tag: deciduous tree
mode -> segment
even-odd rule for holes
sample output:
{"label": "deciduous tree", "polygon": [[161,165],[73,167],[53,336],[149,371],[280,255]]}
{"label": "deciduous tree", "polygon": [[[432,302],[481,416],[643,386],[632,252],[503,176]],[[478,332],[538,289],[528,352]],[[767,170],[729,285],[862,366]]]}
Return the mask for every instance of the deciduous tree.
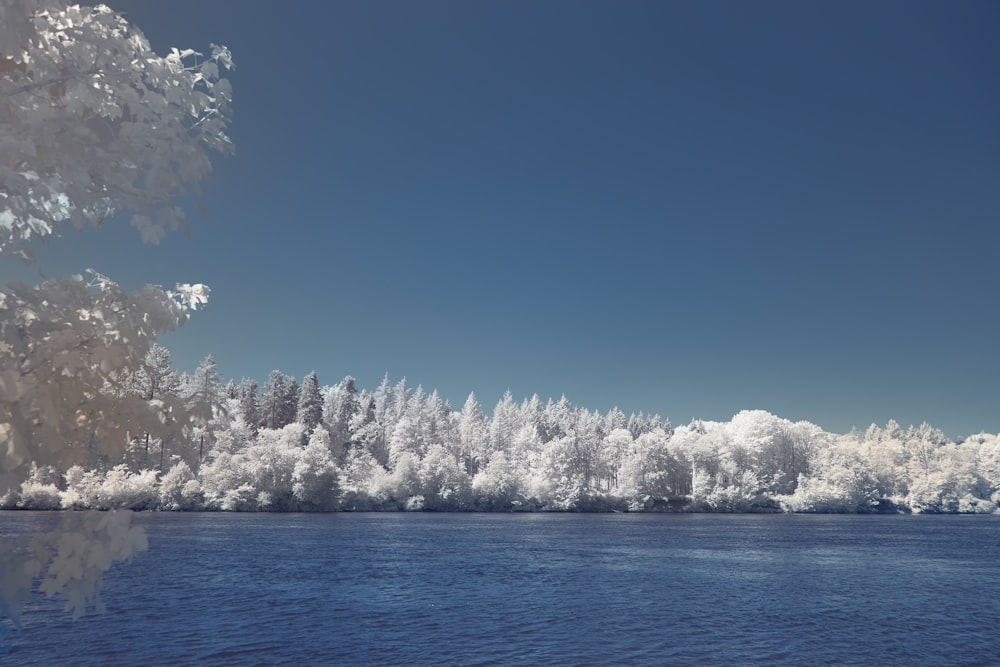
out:
{"label": "deciduous tree", "polygon": [[[31,239],[57,234],[65,224],[98,226],[116,214],[128,215],[144,240],[155,242],[167,231],[186,224],[176,198],[194,191],[211,170],[209,151],[230,152],[233,148],[226,133],[231,97],[230,85],[219,73],[233,64],[228,50],[214,45],[208,58],[192,50],[174,50],[164,58],[155,54],[141,32],[108,8],[72,5],[64,0],[7,0],[0,5],[0,254],[32,259]],[[189,310],[204,304],[208,291],[203,286],[181,285],[172,290],[149,287],[130,294],[106,277],[91,271],[88,279],[78,276],[47,281],[36,287],[16,284],[0,294],[0,494],[26,480],[33,462],[65,468],[79,459],[84,445],[93,444],[110,453],[120,453],[130,431],[153,431],[165,428],[163,404],[128,391],[127,382],[141,370],[155,333],[183,324]],[[97,516],[74,519],[79,525],[64,527],[62,537],[75,531],[83,555],[91,548],[101,557],[34,561],[35,567],[18,561],[18,552],[0,545],[0,573],[20,572],[22,576],[0,578],[0,614],[16,618],[34,577],[45,576],[45,592],[63,592],[77,612],[94,599],[98,579],[114,560],[126,557],[145,544],[121,520]],[[62,536],[38,536],[36,555],[61,543]]]}

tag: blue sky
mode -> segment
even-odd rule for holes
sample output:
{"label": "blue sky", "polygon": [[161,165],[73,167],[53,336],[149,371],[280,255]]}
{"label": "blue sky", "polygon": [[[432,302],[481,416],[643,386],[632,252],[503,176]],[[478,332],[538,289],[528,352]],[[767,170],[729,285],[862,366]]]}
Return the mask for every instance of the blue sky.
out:
{"label": "blue sky", "polygon": [[953,436],[1000,429],[1000,275],[997,264],[1000,214],[1000,6],[990,0],[961,2],[525,2],[111,2],[144,30],[156,50],[226,44],[235,54],[235,157],[218,160],[191,236],[176,235],[158,246],[144,246],[124,223],[39,246],[37,270],[54,276],[93,267],[129,286],[203,281],[214,289],[209,309],[163,340],[185,370],[211,352],[225,377],[263,379],[274,367],[299,378],[314,368],[325,384],[350,374],[372,389],[385,373],[438,391],[458,407],[472,390],[489,409],[508,387],[516,397],[562,395],[589,409],[657,412],[675,422],[729,418],[740,409],[759,408],[839,432],[894,418],[904,425],[927,421]]}

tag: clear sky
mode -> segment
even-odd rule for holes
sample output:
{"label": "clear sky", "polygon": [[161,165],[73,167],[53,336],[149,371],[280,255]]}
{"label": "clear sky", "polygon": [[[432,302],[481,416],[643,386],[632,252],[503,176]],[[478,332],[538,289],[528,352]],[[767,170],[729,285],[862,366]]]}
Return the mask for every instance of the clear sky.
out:
{"label": "clear sky", "polygon": [[111,1],[141,27],[158,51],[223,43],[235,54],[235,156],[218,160],[191,234],[146,247],[123,222],[37,247],[38,269],[55,276],[92,267],[131,287],[203,281],[214,289],[209,309],[163,341],[187,371],[212,352],[224,377],[263,379],[275,367],[298,378],[315,369],[324,385],[352,373],[363,387],[374,388],[385,373],[440,392],[458,408],[472,390],[488,410],[507,388],[519,399],[535,393],[594,409],[656,412],[680,424],[695,418],[726,420],[741,409],[758,408],[841,432],[894,418],[905,426],[927,421],[953,436],[1000,428],[1000,5],[992,0],[843,2],[497,1],[147,2]]}

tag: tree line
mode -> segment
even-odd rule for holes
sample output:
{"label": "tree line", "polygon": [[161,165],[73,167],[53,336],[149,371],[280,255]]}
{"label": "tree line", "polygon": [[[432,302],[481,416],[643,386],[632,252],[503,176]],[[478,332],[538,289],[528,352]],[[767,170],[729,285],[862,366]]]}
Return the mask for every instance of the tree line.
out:
{"label": "tree line", "polygon": [[123,456],[112,459],[101,446],[84,447],[83,460],[62,473],[50,466],[35,466],[25,484],[0,499],[1,507],[33,509],[74,508],[160,510],[296,511],[440,510],[445,511],[646,511],[941,512],[979,513],[995,511],[1000,500],[1000,438],[986,433],[955,442],[927,424],[904,429],[895,422],[845,434],[832,434],[809,422],[792,422],[760,410],[741,411],[728,422],[695,421],[677,426],[657,415],[626,414],[616,407],[605,415],[572,404],[565,398],[543,401],[537,395],[518,401],[507,391],[488,415],[473,393],[458,410],[436,393],[386,378],[374,390],[359,389],[353,377],[322,387],[315,372],[298,380],[275,369],[261,386],[252,379],[223,382],[210,356],[191,375],[175,373],[167,348],[153,344],[142,370],[134,374],[125,391],[160,410],[161,421],[188,425],[174,435],[151,437],[150,432],[130,432]]}

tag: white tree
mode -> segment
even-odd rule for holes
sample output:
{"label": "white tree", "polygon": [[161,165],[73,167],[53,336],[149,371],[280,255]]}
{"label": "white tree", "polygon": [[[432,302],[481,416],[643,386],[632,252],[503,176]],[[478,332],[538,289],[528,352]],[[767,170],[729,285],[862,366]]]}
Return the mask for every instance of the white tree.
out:
{"label": "white tree", "polygon": [[[630,446],[623,460],[621,470],[621,492],[630,499],[631,507],[640,508],[664,507],[670,498],[685,495],[689,490],[690,472],[687,459],[672,448],[669,435],[659,427],[652,431],[642,434],[633,442],[629,439]],[[613,432],[616,440],[624,442],[623,434],[629,435],[627,429],[619,429]]]}
{"label": "white tree", "polygon": [[30,258],[27,240],[56,233],[64,223],[99,225],[114,212],[131,212],[131,222],[147,241],[157,242],[167,230],[184,227],[184,215],[174,200],[196,189],[212,170],[207,149],[229,154],[233,147],[225,131],[230,116],[231,86],[219,69],[234,67],[228,49],[214,45],[208,58],[192,50],[174,50],[164,58],[155,54],[143,34],[105,6],[71,6],[64,0],[8,0],[0,5],[0,92],[4,121],[0,127],[3,160],[0,164],[0,250]]}
{"label": "white tree", "polygon": [[810,475],[800,475],[795,493],[780,499],[785,508],[795,512],[852,513],[861,513],[873,511],[879,501],[876,481],[861,445],[855,438],[848,435],[837,438],[814,453]]}
{"label": "white tree", "polygon": [[460,446],[464,463],[467,471],[473,474],[486,462],[488,454],[489,427],[488,422],[474,393],[470,393],[465,402],[458,418],[458,426]]}
{"label": "white tree", "polygon": [[[211,436],[211,425],[215,417],[224,409],[222,402],[226,401],[222,383],[213,356],[209,354],[199,365],[194,374],[189,380],[183,392],[187,398],[186,413],[198,430],[193,434],[197,439],[197,450],[196,469],[200,466],[204,458],[206,436]],[[195,447],[191,446],[186,454],[194,461]],[[161,446],[161,472],[163,467],[162,454],[164,450]]]}
{"label": "white tree", "polygon": [[515,503],[520,503],[524,484],[515,472],[511,464],[503,452],[498,452],[490,458],[489,463],[472,478],[471,489],[476,498],[477,506],[482,509],[490,509],[507,510]]}
{"label": "white tree", "polygon": [[604,448],[603,457],[607,462],[610,483],[612,488],[619,484],[621,468],[633,442],[632,434],[627,428],[619,427],[611,431],[604,440]]}
{"label": "white tree", "polygon": [[304,377],[300,390],[297,407],[296,420],[305,426],[306,437],[310,436],[321,420],[323,413],[323,400],[320,394],[318,379],[316,372],[312,371]]}
{"label": "white tree", "polygon": [[[334,386],[326,389],[321,401],[320,411],[322,420],[330,434],[331,450],[338,459],[343,459],[353,435],[352,423],[360,410],[357,394],[356,381],[352,376],[346,376],[341,382]],[[361,423],[354,425],[360,427]]]}
{"label": "white tree", "polygon": [[299,452],[299,458],[294,467],[292,479],[292,491],[300,509],[312,511],[328,511],[336,509],[339,493],[338,472],[330,450],[329,434],[323,429],[316,429],[312,433],[305,448]]}
{"label": "white tree", "polygon": [[0,424],[0,439],[6,444],[0,453],[0,493],[17,486],[26,478],[33,463],[66,468],[80,462],[91,445],[110,458],[120,456],[132,433],[148,432],[164,437],[185,426],[184,422],[165,418],[175,402],[169,396],[148,400],[130,390],[135,374],[144,367],[149,344],[158,330],[171,329],[187,320],[188,310],[204,302],[206,292],[199,287],[183,286],[174,292],[152,287],[129,294],[109,279],[92,271],[89,282],[80,276],[50,280],[34,288],[16,283],[0,294]]}
{"label": "white tree", "polygon": [[172,365],[170,350],[154,342],[150,347],[145,359],[145,367],[141,369],[134,379],[136,391],[147,400],[152,400],[177,393],[179,386],[179,379]]}
{"label": "white tree", "polygon": [[421,462],[420,473],[425,501],[424,507],[428,509],[462,509],[471,503],[470,489],[471,481],[464,468],[453,454],[440,444],[434,444],[428,450]]}
{"label": "white tree", "polygon": [[[219,77],[221,67],[232,67],[229,51],[214,45],[208,59],[189,49],[158,57],[140,32],[106,7],[71,6],[64,0],[7,0],[0,4],[0,254],[32,258],[28,241],[56,233],[66,224],[98,226],[112,214],[129,214],[144,240],[155,242],[167,231],[185,225],[176,198],[195,190],[211,169],[208,151],[231,152],[232,146],[226,134],[231,96],[229,82]],[[188,310],[206,302],[207,287],[184,285],[169,291],[153,287],[129,294],[105,276],[91,272],[89,281],[80,276],[48,281],[34,288],[17,284],[0,293],[0,443],[0,495],[26,479],[34,462],[65,468],[79,458],[82,444],[119,454],[130,432],[163,429],[161,406],[128,392],[125,383],[141,369],[155,333],[184,323]],[[37,554],[72,543],[79,560],[37,558],[25,564],[18,550],[0,545],[0,613],[16,618],[33,577],[46,576],[45,591],[66,593],[77,612],[93,597],[102,571],[144,545],[123,520],[96,516],[77,518],[58,535],[38,537]],[[78,576],[66,576],[78,566]]]}
{"label": "white tree", "polygon": [[492,419],[489,426],[490,451],[488,455],[501,451],[509,455],[511,442],[518,425],[519,410],[510,391],[507,390],[494,408]]}
{"label": "white tree", "polygon": [[271,371],[267,380],[262,388],[262,395],[259,406],[259,413],[261,421],[261,427],[269,429],[279,429],[294,422],[297,415],[300,387],[293,377],[287,375],[276,369]]}

